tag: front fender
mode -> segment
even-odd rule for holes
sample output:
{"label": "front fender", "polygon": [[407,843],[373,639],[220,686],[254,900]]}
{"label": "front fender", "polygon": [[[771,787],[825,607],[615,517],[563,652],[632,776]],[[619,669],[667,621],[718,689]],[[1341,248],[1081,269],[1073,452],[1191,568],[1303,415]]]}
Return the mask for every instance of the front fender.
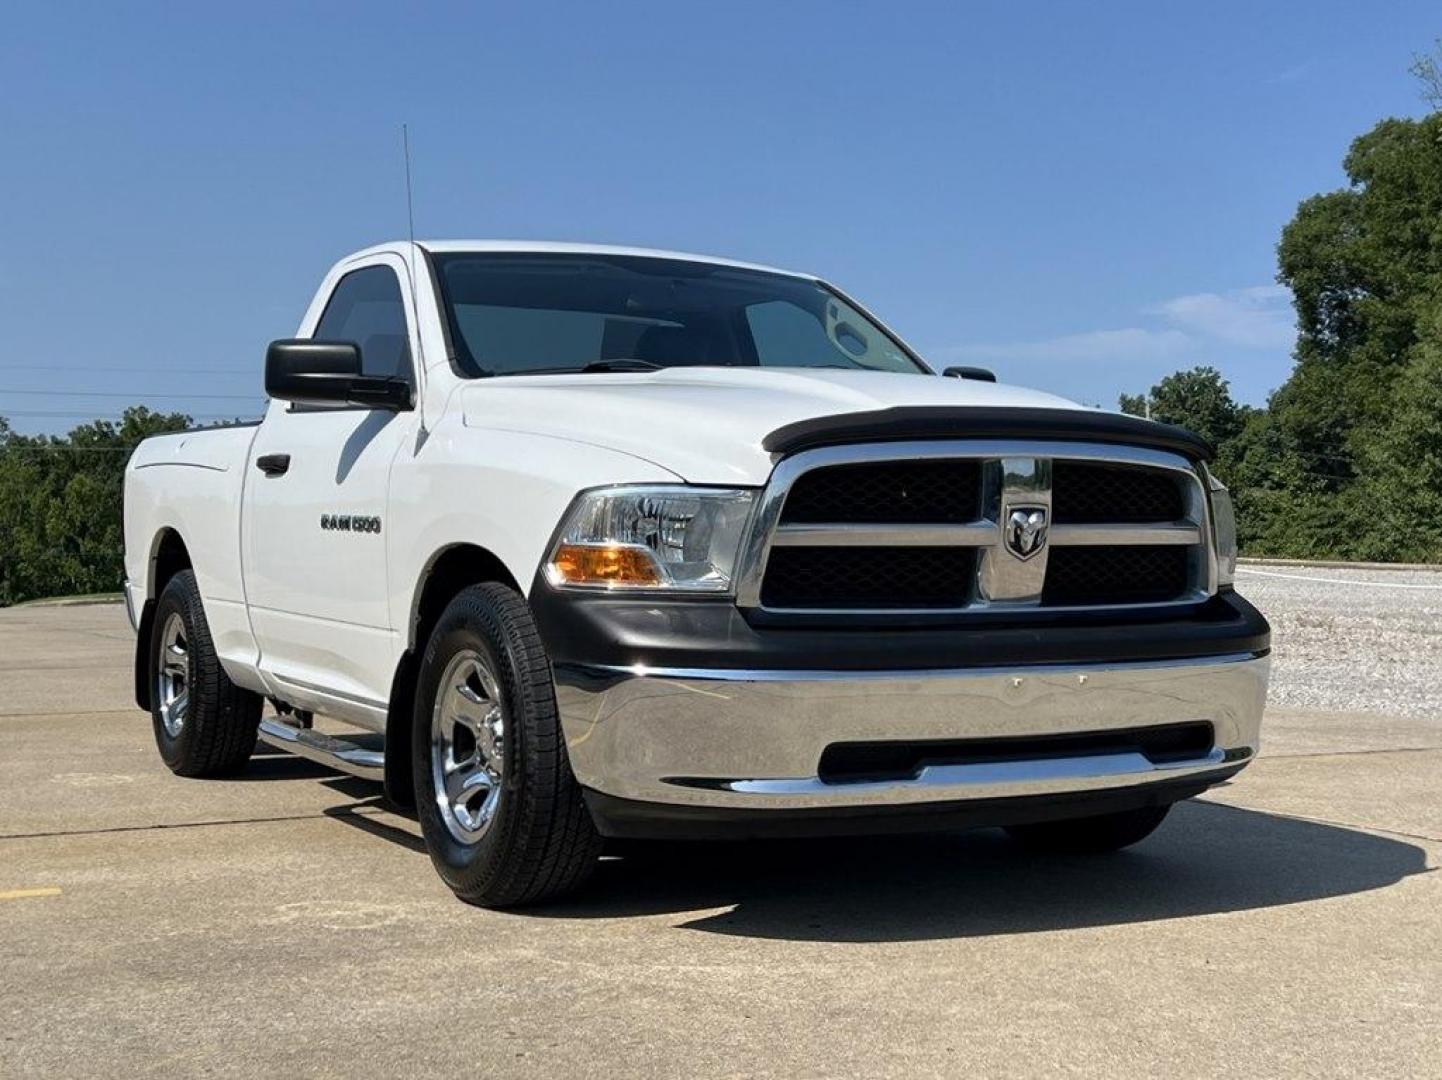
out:
{"label": "front fender", "polygon": [[[522,592],[528,591],[562,516],[580,490],[611,484],[680,482],[678,475],[633,455],[563,439],[517,432],[471,429],[454,422],[432,432],[422,453],[397,461],[392,474],[387,519],[391,625],[399,630],[414,627],[413,616],[428,570],[443,551],[457,545],[473,545],[493,554]],[[404,648],[415,647],[408,630]]]}

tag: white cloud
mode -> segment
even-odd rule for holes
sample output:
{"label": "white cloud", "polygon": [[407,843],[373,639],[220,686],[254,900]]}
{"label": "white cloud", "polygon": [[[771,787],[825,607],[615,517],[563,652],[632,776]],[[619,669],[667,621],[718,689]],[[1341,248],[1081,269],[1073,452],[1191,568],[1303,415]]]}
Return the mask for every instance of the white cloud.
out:
{"label": "white cloud", "polygon": [[1128,327],[1071,334],[1042,340],[988,344],[968,344],[931,350],[934,356],[948,362],[969,359],[1052,361],[1124,361],[1168,359],[1185,353],[1192,346],[1188,335],[1179,330]]}
{"label": "white cloud", "polygon": [[1266,82],[1271,85],[1282,85],[1300,80],[1309,75],[1316,66],[1316,59],[1310,59],[1286,68],[1269,77]]}
{"label": "white cloud", "polygon": [[1085,331],[1038,340],[991,343],[970,343],[931,350],[934,357],[947,362],[980,358],[1043,361],[1162,361],[1198,355],[1215,355],[1217,344],[1243,349],[1269,350],[1290,349],[1296,334],[1288,289],[1277,285],[1262,285],[1223,292],[1198,293],[1175,297],[1145,309],[1140,313],[1161,321],[1162,325],[1151,327],[1137,326]]}
{"label": "white cloud", "polygon": [[1288,289],[1278,285],[1264,285],[1218,293],[1212,292],[1186,295],[1165,301],[1149,311],[1183,330],[1232,345],[1253,349],[1289,348],[1295,338],[1295,326]]}
{"label": "white cloud", "polygon": [[1201,364],[1216,366],[1231,380],[1238,400],[1259,404],[1287,374],[1295,330],[1288,289],[1275,285],[1262,285],[1222,292],[1198,293],[1175,297],[1139,311],[1138,325],[1084,331],[1040,339],[952,345],[929,349],[924,354],[938,367],[954,364],[976,364],[994,369],[1004,381],[1038,386],[1078,401],[1111,404],[1118,393],[1142,390],[1168,372]]}

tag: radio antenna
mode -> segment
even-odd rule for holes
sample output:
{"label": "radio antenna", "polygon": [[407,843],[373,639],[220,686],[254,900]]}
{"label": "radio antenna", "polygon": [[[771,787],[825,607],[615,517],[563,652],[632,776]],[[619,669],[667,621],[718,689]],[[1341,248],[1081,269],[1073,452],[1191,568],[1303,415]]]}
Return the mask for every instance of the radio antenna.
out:
{"label": "radio antenna", "polygon": [[[412,185],[411,158],[407,124],[403,123],[402,128],[409,244],[408,253],[410,288],[413,316],[416,321],[418,355],[417,365],[421,372],[425,370],[424,351],[424,338],[419,309],[416,283],[417,274]],[[424,404],[418,401],[421,431],[425,432]],[[416,391],[420,396],[419,379]]]}
{"label": "radio antenna", "polygon": [[408,125],[403,122],[402,127],[405,175],[408,224],[408,238],[413,245],[415,238],[414,229],[413,200],[412,189],[411,160],[408,133]]}

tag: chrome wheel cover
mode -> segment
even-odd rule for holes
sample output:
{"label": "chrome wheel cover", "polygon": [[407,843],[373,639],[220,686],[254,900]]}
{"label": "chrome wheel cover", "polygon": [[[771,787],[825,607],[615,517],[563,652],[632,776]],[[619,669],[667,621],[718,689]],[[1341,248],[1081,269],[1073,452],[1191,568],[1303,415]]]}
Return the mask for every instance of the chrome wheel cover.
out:
{"label": "chrome wheel cover", "polygon": [[188,712],[190,687],[188,640],[184,620],[179,611],[170,615],[163,627],[157,666],[156,698],[160,718],[165,731],[172,738],[178,737],[184,726]]}
{"label": "chrome wheel cover", "polygon": [[431,774],[435,800],[444,824],[454,839],[468,845],[478,842],[490,827],[500,803],[505,765],[505,711],[497,677],[488,660],[475,650],[462,650],[450,660],[440,681],[431,721]]}

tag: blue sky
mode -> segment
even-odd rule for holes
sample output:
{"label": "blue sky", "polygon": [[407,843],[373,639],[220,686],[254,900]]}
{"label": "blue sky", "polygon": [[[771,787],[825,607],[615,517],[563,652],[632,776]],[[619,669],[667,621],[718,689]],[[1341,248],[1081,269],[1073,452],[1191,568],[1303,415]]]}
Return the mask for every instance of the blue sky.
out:
{"label": "blue sky", "polygon": [[415,153],[418,235],[630,242],[720,254],[820,272],[862,299],[933,361],[989,364],[1007,378],[1105,405],[1175,369],[1208,362],[1224,370],[1240,399],[1258,403],[1287,375],[1292,328],[1287,293],[1275,286],[1274,243],[1300,198],[1339,186],[1346,144],[1382,117],[1423,111],[1407,63],[1442,31],[1436,2],[1342,3],[816,3],[763,3],[164,5],[12,4],[0,40],[0,319],[0,410],[22,430],[61,430],[136,400],[205,416],[256,412],[264,343],[291,333],[322,272],[343,253],[406,231],[399,124],[409,122]]}

